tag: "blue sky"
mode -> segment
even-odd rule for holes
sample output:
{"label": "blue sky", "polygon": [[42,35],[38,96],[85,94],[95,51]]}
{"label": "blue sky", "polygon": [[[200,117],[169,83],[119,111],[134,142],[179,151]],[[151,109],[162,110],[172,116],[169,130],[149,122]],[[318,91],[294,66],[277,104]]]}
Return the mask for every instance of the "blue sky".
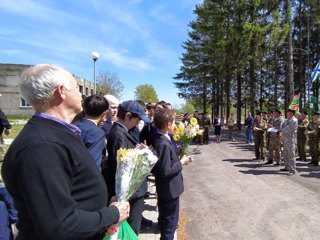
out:
{"label": "blue sky", "polygon": [[8,1],[2,0],[0,4],[0,63],[6,63],[25,64],[54,63],[62,66],[78,76],[89,80],[93,80],[93,61],[91,57],[91,51],[99,52],[100,58],[96,63],[96,73],[108,71],[117,74],[124,87],[121,100],[133,99],[135,87],[142,84],[150,84],[154,86],[160,100],[171,102],[174,106],[178,106],[185,101],[177,97],[178,90],[174,87],[172,78],[179,72],[180,60],[183,50],[181,46],[182,42],[187,40],[188,23],[197,17],[192,13],[196,4],[201,4],[202,0],[86,0],[26,0]]}

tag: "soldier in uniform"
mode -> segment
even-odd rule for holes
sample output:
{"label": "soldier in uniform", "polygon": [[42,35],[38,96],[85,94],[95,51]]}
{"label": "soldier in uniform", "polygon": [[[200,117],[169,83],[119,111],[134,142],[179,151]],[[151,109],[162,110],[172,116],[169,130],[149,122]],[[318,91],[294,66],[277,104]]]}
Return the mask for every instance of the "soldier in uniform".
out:
{"label": "soldier in uniform", "polygon": [[[280,132],[269,132],[269,147],[268,162],[267,160],[266,164],[272,164],[273,162],[277,162],[274,164],[279,165],[280,165],[281,157],[281,139]],[[281,112],[279,109],[275,109],[274,112],[273,116],[274,116],[273,120],[272,125],[268,125],[271,127],[277,130],[280,130],[284,121],[283,117],[281,116]]]}
{"label": "soldier in uniform", "polygon": [[254,136],[255,158],[256,156],[255,160],[265,161],[266,155],[266,137],[267,123],[263,118],[262,120],[261,112],[259,111],[257,111],[256,116],[254,120],[253,126]]}
{"label": "soldier in uniform", "polygon": [[295,151],[295,148],[297,133],[298,122],[294,115],[296,110],[288,109],[286,114],[287,118],[284,122],[281,129],[283,144],[283,153],[284,165],[285,165],[284,169],[280,169],[283,171],[288,171],[288,175],[292,175],[296,173]]}
{"label": "soldier in uniform", "polygon": [[201,122],[204,130],[203,135],[203,142],[204,144],[208,144],[209,142],[209,129],[211,122],[207,112],[204,113],[204,114]]}
{"label": "soldier in uniform", "polygon": [[307,135],[305,133],[309,124],[309,122],[306,110],[302,110],[298,119],[297,141],[297,146],[299,158],[295,159],[298,160],[303,161],[307,161],[306,154]]}
{"label": "soldier in uniform", "polygon": [[[273,126],[273,119],[274,121],[273,111],[271,111],[270,113],[269,111],[268,118],[268,128],[274,127]],[[269,150],[270,140],[270,132],[267,131],[266,142],[266,146],[267,150]]]}
{"label": "soldier in uniform", "polygon": [[315,111],[313,111],[312,119],[309,124],[306,132],[309,138],[309,151],[312,161],[308,164],[312,164],[316,166],[319,166],[319,162],[318,164],[319,158],[319,150],[320,152],[319,145],[319,135],[320,127],[319,112]]}

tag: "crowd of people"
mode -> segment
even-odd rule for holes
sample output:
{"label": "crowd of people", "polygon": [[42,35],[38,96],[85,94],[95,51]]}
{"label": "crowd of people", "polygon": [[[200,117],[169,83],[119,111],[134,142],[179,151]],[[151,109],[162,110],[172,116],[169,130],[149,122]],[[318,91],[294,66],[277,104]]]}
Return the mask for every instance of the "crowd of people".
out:
{"label": "crowd of people", "polygon": [[[159,159],[152,170],[155,179],[159,212],[158,223],[161,239],[173,239],[178,224],[179,214],[179,198],[184,190],[181,171],[194,157],[187,155],[181,156],[178,144],[173,138],[173,130],[175,115],[170,104],[163,101],[156,104],[146,104],[141,101],[133,100],[124,101],[120,103],[116,97],[111,95],[82,97],[75,79],[68,71],[56,65],[50,64],[40,64],[31,67],[22,74],[20,88],[21,94],[34,109],[35,113],[12,143],[3,161],[1,172],[5,187],[12,197],[17,215],[17,240],[56,239],[102,239],[109,227],[127,220],[134,232],[138,235],[143,227],[153,225],[152,221],[143,217],[144,200],[147,195],[147,179],[142,182],[138,189],[128,201],[118,201],[115,196],[115,174],[117,166],[117,150],[121,148],[152,147]],[[204,141],[208,142],[208,134]]]}
{"label": "crowd of people", "polygon": [[278,167],[284,162],[284,168],[280,169],[282,171],[288,172],[288,175],[294,175],[296,172],[296,161],[302,161],[307,162],[307,150],[308,148],[311,159],[309,164],[317,166],[319,165],[319,146],[320,128],[319,111],[312,111],[312,119],[309,121],[306,110],[304,108],[301,112],[291,109],[287,109],[285,116],[283,114],[280,109],[274,109],[274,111],[268,114],[263,111],[257,111],[254,119],[249,112],[245,121],[247,141],[250,145],[254,139],[255,158],[253,159],[263,162],[268,165],[273,164]]}

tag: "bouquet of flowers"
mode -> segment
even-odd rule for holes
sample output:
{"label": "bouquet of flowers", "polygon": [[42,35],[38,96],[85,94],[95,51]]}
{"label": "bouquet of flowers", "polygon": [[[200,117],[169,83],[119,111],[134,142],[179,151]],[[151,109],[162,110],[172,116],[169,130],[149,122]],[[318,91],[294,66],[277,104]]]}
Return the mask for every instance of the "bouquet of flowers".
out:
{"label": "bouquet of flowers", "polygon": [[[116,194],[118,201],[126,201],[135,193],[142,182],[154,166],[158,159],[149,148],[141,148],[139,147],[132,149],[126,149],[120,148],[117,152],[117,161],[116,180],[116,184],[115,188]],[[128,223],[125,221],[118,225],[114,225],[110,227],[107,231],[106,235],[102,240],[116,240],[120,239],[133,240],[138,238]]]}
{"label": "bouquet of flowers", "polygon": [[204,131],[200,129],[198,122],[196,118],[192,117],[189,123],[185,122],[186,123],[181,122],[177,125],[179,126],[174,126],[173,131],[174,134],[173,139],[181,144],[181,156],[183,156],[188,153],[189,149],[189,145],[190,145],[194,137],[198,135],[202,135]]}

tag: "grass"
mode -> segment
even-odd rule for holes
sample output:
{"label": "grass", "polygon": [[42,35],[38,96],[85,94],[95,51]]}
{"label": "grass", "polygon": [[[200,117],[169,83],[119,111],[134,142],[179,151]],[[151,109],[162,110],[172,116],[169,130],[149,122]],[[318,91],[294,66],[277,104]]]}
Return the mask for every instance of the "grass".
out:
{"label": "grass", "polygon": [[22,129],[23,128],[25,124],[12,124],[11,133],[8,135],[3,134],[3,138],[6,139],[15,139]]}

